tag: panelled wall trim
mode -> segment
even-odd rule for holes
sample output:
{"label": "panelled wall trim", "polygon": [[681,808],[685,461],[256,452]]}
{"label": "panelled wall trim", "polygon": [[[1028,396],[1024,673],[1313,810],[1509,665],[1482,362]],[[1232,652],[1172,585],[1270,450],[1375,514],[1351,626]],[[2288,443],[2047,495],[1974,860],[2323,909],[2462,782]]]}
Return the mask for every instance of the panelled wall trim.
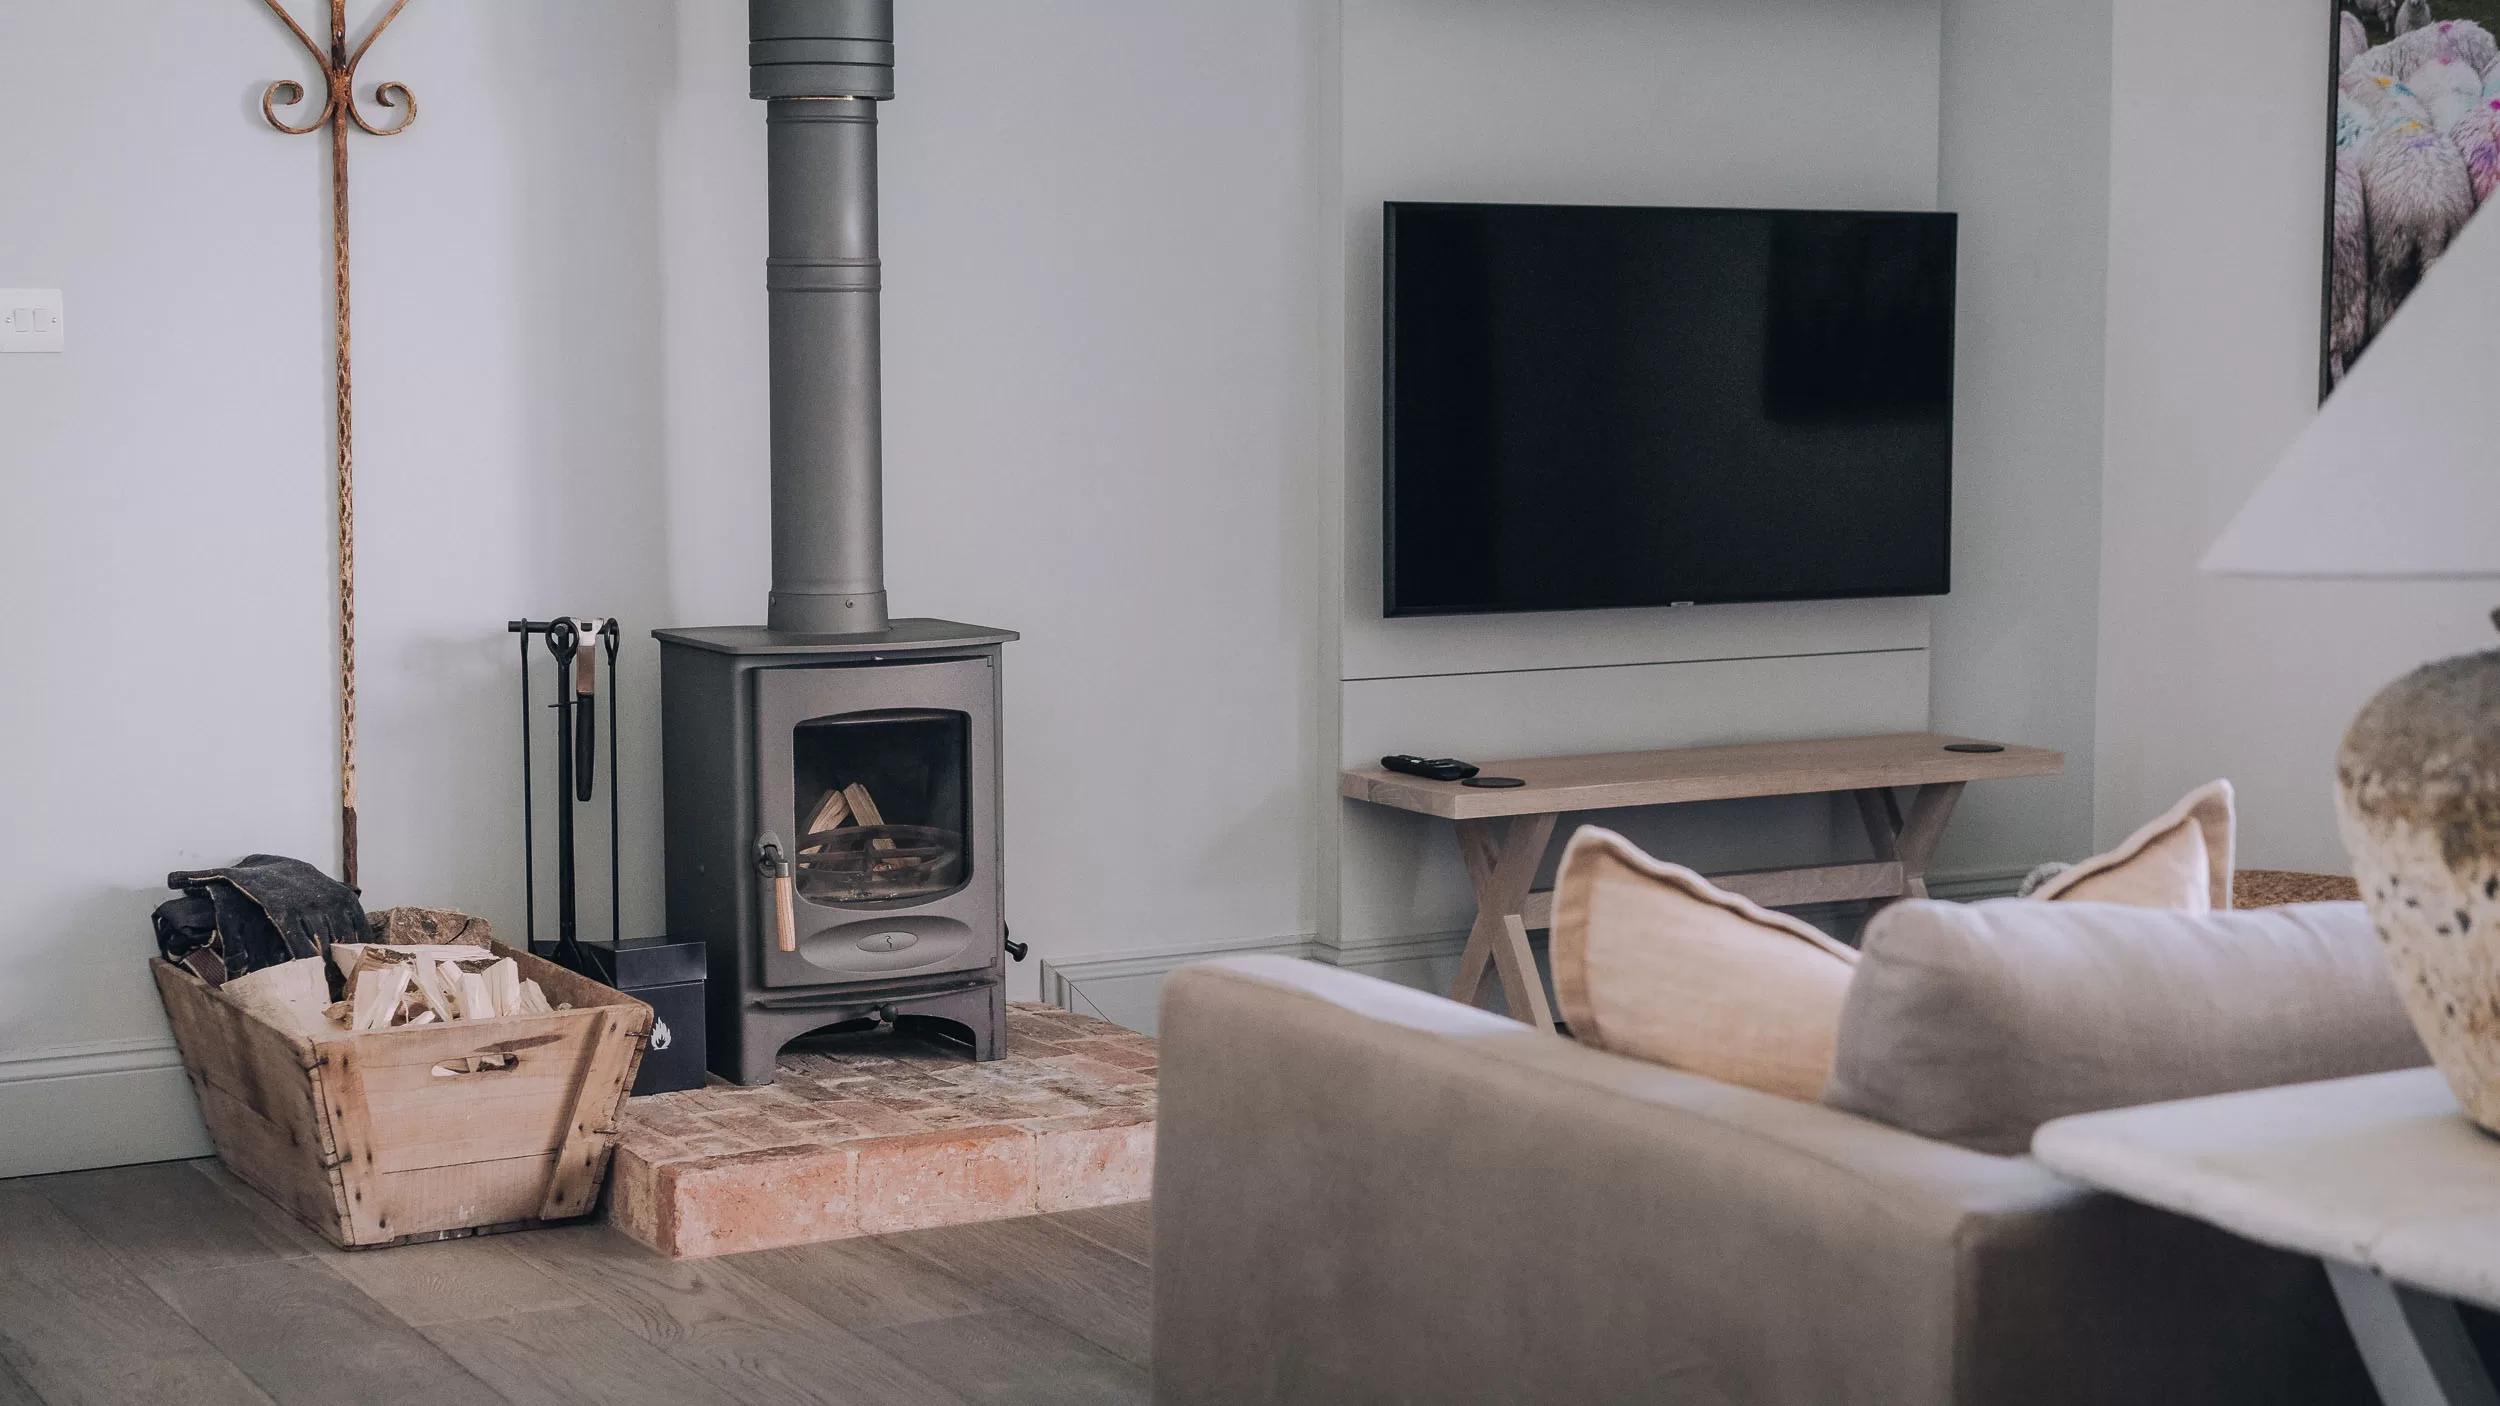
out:
{"label": "panelled wall trim", "polygon": [[1195,963],[1227,956],[1262,954],[1307,958],[1318,956],[1320,944],[1312,933],[1259,938],[1244,938],[1135,951],[1117,951],[1042,960],[1039,974],[1041,999],[1047,1004],[1101,1018],[1149,1034],[1155,1033],[1162,981],[1170,972]]}
{"label": "panelled wall trim", "polygon": [[[1316,933],[1165,947],[1151,950],[1084,954],[1042,961],[1041,984],[1045,1003],[1064,1006],[1069,983],[1163,975],[1193,963],[1231,955],[1268,954],[1314,959],[1345,967],[1458,955],[1468,933],[1460,930],[1409,935],[1332,945]],[[1932,874],[1929,879],[1931,897],[1960,902],[2012,896],[2032,866]],[[1833,921],[1854,904],[1808,905],[1786,910],[1809,922]]]}
{"label": "panelled wall trim", "polygon": [[[1399,980],[1399,974],[1439,981],[1454,965],[1465,945],[1467,932],[1457,930],[1390,937],[1335,945],[1314,934],[1165,947],[1149,951],[1077,955],[1043,962],[1040,992],[1045,1003],[1090,1014],[1152,1033],[1162,982],[1172,971],[1210,959],[1256,953],[1302,958]],[[1930,892],[1936,898],[1963,902],[2012,896],[2031,866],[1960,871],[1930,876]],[[1856,904],[1828,904],[1786,910],[1826,930],[1846,930],[1854,925]],[[1543,949],[1544,933],[1532,934],[1532,944]]]}
{"label": "panelled wall trim", "polygon": [[168,1040],[143,1038],[87,1043],[0,1054],[0,1178],[202,1156],[211,1152],[178,1052]]}
{"label": "panelled wall trim", "polygon": [[1267,954],[1300,957],[1314,956],[1320,944],[1315,933],[1259,938],[1229,939],[1210,943],[1172,946],[1144,950],[1116,951],[1042,960],[1040,980],[1045,1002],[1063,1006],[1067,984],[1146,975],[1160,975],[1192,963],[1232,955]]}
{"label": "panelled wall trim", "polygon": [[[204,1156],[211,1152],[175,1046],[164,1040],[133,1038],[0,1054],[0,1178]],[[1406,936],[1332,947],[1311,933],[1074,956],[1041,962],[1040,981],[1043,1001],[1152,1031],[1162,981],[1172,970],[1218,957],[1258,953],[1313,959],[1349,969],[1375,972],[1436,970],[1455,961],[1466,943],[1464,931]],[[1960,872],[1930,879],[1935,896],[1964,901],[2011,895],[2028,868]],[[1810,922],[1833,925],[1844,917],[1837,907],[1795,910]]]}
{"label": "panelled wall trim", "polygon": [[1731,662],[1740,660],[1814,658],[1863,654],[1926,652],[1926,645],[1920,644],[1856,649],[1834,649],[1792,652],[1734,653],[1693,658],[1634,659],[1615,662],[1589,663],[1511,668],[1486,668],[1436,672],[1414,671],[1346,677],[1342,682],[1350,683],[1369,682],[1400,678],[1472,678],[1515,673],[1552,673],[1600,669],[1649,667],[1668,664],[1699,664]]}

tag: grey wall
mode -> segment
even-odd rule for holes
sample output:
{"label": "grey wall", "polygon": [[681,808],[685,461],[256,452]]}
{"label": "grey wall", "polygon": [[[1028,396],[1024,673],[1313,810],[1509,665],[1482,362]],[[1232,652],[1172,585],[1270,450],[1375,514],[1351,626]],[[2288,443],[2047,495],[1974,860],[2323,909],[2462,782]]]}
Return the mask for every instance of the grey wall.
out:
{"label": "grey wall", "polygon": [[1935,603],[1932,712],[1939,730],[2016,739],[2065,751],[2068,770],[2058,778],[1971,786],[1937,859],[1943,871],[2000,876],[2050,858],[2078,858],[2091,852],[2104,293],[2111,89],[2109,0],[1944,0],[1939,200],[1962,216],[1953,593]]}
{"label": "grey wall", "polygon": [[[2088,214],[2091,177],[2049,189],[2016,148],[2087,159],[2090,111],[2063,128],[2022,107],[2023,67],[2053,68],[2053,101],[2089,103],[2088,21],[2041,12],[2039,39],[1960,0],[1578,0],[1528,7],[1477,0],[931,1],[903,6],[901,96],[884,118],[890,584],[896,609],[1020,627],[1007,669],[1010,920],[1054,970],[1050,994],[1144,1024],[1163,971],[1214,950],[1320,951],[1356,932],[1374,969],[1428,980],[1460,893],[1437,848],[1390,856],[1389,887],[1348,895],[1331,779],[1340,759],[1433,718],[1476,721],[1415,745],[1561,747],[1924,722],[2062,741],[2090,681],[2064,651],[2091,607],[2065,528],[2030,527],[2038,496],[2077,502],[2070,418],[2076,278],[2028,252]],[[163,872],[258,850],[331,854],[326,259],[321,141],[269,133],[253,108],[263,83],[302,72],[288,36],[253,4],[0,7],[0,53],[41,56],[0,85],[0,168],[43,196],[0,202],[0,282],[67,289],[71,352],[0,359],[1,588],[19,607],[0,721],[11,800],[0,839],[0,1173],[193,1151],[198,1135],[141,962]],[[762,110],[744,95],[742,8],[716,0],[423,0],[401,17],[370,69],[418,90],[418,128],[356,145],[365,857],[373,901],[454,904],[519,927],[507,617],[517,610],[618,613],[640,626],[757,621],[765,601]],[[1995,496],[1965,473],[1965,602],[1612,615],[1391,631],[1367,607],[1375,317],[1376,201],[1393,197],[1935,206],[1971,214],[1972,345],[1995,351],[1964,377],[1965,464],[2012,476]],[[653,652],[638,634],[626,663],[626,925],[658,921]],[[1843,841],[1818,807],[1720,807],[1657,833],[1681,854],[1745,857]],[[2007,798],[2006,843],[1955,850],[1980,869],[2067,849],[2073,801],[2043,820]],[[143,103],[100,102],[92,53]],[[2032,533],[1989,565],[1992,531]],[[1956,135],[1965,110],[2005,131]],[[1864,667],[1813,661],[1871,647]]]}
{"label": "grey wall", "polygon": [[2115,19],[2108,283],[2106,447],[2100,581],[2097,828],[2103,842],[2117,839],[2205,779],[2228,776],[2238,788],[2240,856],[2248,865],[2349,872],[2331,814],[2333,755],[2351,715],[2383,683],[2426,659],[2490,646],[2488,585],[2227,580],[2197,573],[2195,562],[2315,411],[2328,27],[2318,8],[2259,0],[2218,0],[2195,6],[2118,0]]}
{"label": "grey wall", "polygon": [[[951,0],[902,7],[900,98],[884,116],[890,584],[896,609],[1021,627],[1007,666],[1010,922],[1042,957],[1270,939],[1316,926],[1307,762],[1318,745],[1313,201],[1309,20],[1289,3]],[[198,1133],[143,963],[164,872],[263,850],[330,858],[327,264],[323,140],[269,132],[255,109],[262,84],[303,71],[295,41],[257,4],[138,0],[123,5],[0,6],[0,168],[43,196],[0,198],[0,284],[66,288],[71,352],[0,359],[1,592],[18,605],[0,721],[9,803],[0,866],[0,1173],[197,1151]],[[626,660],[627,926],[659,921],[652,625],[760,622],[766,588],[762,106],[745,98],[744,7],[719,0],[420,0],[377,46],[367,74],[408,81],[423,114],[409,135],[355,145],[364,857],[371,900],[455,905],[519,928],[512,665],[501,622],[520,610],[620,614],[637,628]]]}
{"label": "grey wall", "polygon": [[[0,514],[0,592],[17,605],[0,726],[10,797],[0,868],[0,1173],[195,1150],[198,1134],[143,962],[165,872],[263,850],[332,859],[327,196],[323,139],[275,134],[255,110],[263,84],[306,72],[295,41],[257,5],[6,6],[0,20],[13,77],[0,87],[0,168],[31,192],[0,204],[0,280],[67,290],[69,352],[0,361],[9,510]],[[410,7],[368,70],[413,85],[424,116],[410,135],[359,141],[355,158],[364,853],[373,898],[459,905],[518,928],[510,663],[500,622],[522,608],[663,617],[669,532],[658,135],[682,77],[667,5],[516,6],[447,1]],[[649,649],[627,661],[625,757],[638,782],[628,812],[628,918],[656,913]]]}
{"label": "grey wall", "polygon": [[[1262,944],[1428,985],[1443,980],[1471,905],[1444,826],[1327,799],[1338,766],[1400,749],[1490,757],[1936,726],[2061,746],[2074,764],[2068,777],[1976,788],[1943,856],[1948,877],[1967,889],[2000,889],[2040,859],[2080,853],[2089,843],[2108,11],[2105,2],[2062,7],[1895,0],[1873,5],[1649,3],[1587,0],[1529,7],[1430,0],[1349,0],[1328,10],[1321,93],[1323,433],[1321,661],[1331,680],[1309,784],[1322,803],[1320,928],[1306,941]],[[1966,218],[1956,596],[1944,600],[1390,622],[1379,618],[1379,202],[1387,198],[1957,208]],[[1856,820],[1817,800],[1791,800],[1604,816],[1668,855],[1707,867],[1760,865],[1857,852]],[[1071,962],[1062,970],[1126,1020],[1149,1020],[1161,974],[1198,953],[1179,950]]]}
{"label": "grey wall", "polygon": [[897,6],[903,92],[886,131],[889,592],[913,611],[1008,624],[1027,633],[1006,664],[1009,921],[1041,958],[1294,936],[1312,928],[1318,887],[1303,818],[1318,704],[1313,655],[1317,382],[1311,363],[1313,161],[1310,20],[1303,5],[1257,0],[1179,6],[1152,0],[1092,0],[1080,5],[953,1]]}
{"label": "grey wall", "polygon": [[[1938,5],[1932,0],[1837,6],[1806,0],[1739,6],[1584,0],[1528,7],[1407,0],[1350,0],[1343,8],[1340,234],[1343,330],[1332,402],[1344,415],[1333,528],[1340,540],[1337,766],[1400,750],[1481,759],[1921,728],[1929,716],[1926,602],[1867,602],[1388,621],[1380,618],[1380,202],[1394,200],[1931,208],[1937,199]],[[1434,985],[1462,942],[1473,904],[1446,824],[1345,801],[1332,819],[1338,894],[1321,937],[1336,961]],[[1821,858],[1848,844],[1825,801],[1796,800],[1600,817],[1669,855],[1711,869]]]}

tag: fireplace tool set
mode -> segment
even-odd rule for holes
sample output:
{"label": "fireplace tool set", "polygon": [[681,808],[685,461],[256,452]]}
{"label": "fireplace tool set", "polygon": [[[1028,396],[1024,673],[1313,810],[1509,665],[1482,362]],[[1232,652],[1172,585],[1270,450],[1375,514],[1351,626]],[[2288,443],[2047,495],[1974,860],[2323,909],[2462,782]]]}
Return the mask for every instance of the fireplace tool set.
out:
{"label": "fireplace tool set", "polygon": [[[520,639],[521,749],[526,931],[530,951],[640,999],[656,1008],[650,1043],[633,1091],[636,1095],[699,1087],[704,1083],[706,949],[701,942],[624,938],[621,915],[619,690],[616,671],[623,630],[615,618],[512,619],[506,629]],[[553,674],[555,828],[557,931],[552,943],[537,936],[534,733],[536,721],[529,682],[533,641],[542,642]],[[575,807],[594,803],[598,789],[599,697],[604,682],[606,698],[609,935],[606,942],[583,942],[581,935]]]}

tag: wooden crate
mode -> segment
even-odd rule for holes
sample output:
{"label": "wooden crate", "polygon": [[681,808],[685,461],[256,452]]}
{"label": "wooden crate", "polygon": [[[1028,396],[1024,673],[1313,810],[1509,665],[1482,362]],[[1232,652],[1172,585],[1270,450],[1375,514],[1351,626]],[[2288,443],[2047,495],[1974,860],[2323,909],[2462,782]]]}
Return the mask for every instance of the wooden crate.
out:
{"label": "wooden crate", "polygon": [[[494,954],[513,958],[562,1010],[547,1014],[418,1026],[314,1040],[267,1023],[181,967],[156,959],[151,966],[215,1149],[229,1170],[344,1248],[364,1248],[523,1228],[591,1213],[607,1168],[620,1107],[636,1075],[654,1015],[646,1004],[524,952],[495,945]],[[505,1068],[453,1073],[470,1055],[511,1055]]]}

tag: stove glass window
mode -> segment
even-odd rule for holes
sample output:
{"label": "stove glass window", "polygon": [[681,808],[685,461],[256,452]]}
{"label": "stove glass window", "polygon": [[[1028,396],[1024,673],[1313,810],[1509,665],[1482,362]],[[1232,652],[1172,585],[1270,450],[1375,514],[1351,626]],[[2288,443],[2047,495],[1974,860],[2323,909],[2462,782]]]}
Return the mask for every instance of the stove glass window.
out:
{"label": "stove glass window", "polygon": [[812,719],[797,726],[793,741],[797,895],[824,905],[930,899],[958,889],[970,878],[969,715],[952,710],[902,709],[860,712]]}

